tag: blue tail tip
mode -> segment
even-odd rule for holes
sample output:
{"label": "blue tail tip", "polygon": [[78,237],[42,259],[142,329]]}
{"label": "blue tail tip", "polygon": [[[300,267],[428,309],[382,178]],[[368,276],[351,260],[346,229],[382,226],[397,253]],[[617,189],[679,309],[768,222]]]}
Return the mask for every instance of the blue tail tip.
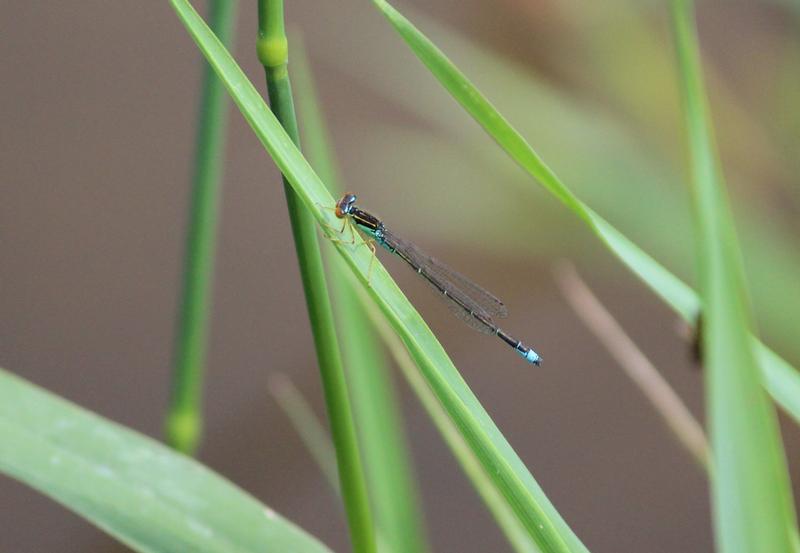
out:
{"label": "blue tail tip", "polygon": [[522,357],[528,362],[537,366],[541,366],[542,358],[533,350],[528,348],[527,352],[519,352]]}

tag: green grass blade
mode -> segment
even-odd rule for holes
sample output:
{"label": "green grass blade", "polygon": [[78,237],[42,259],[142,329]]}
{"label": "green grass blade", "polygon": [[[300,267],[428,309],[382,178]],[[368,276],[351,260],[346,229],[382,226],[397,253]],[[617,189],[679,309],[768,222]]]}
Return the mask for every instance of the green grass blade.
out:
{"label": "green grass blade", "polygon": [[[480,461],[484,469],[527,530],[544,552],[587,551],[549,501],[530,473],[497,428],[464,381],[428,327],[380,263],[367,248],[336,243],[336,248],[377,303],[392,326],[402,337],[428,384]],[[332,237],[341,222],[324,206],[333,207],[334,200],[232,58],[186,0],[171,0],[172,5],[199,47],[216,70],[255,133],[305,204],[321,224],[327,235]]]}
{"label": "green grass blade", "polygon": [[374,4],[379,8],[410,48],[440,82],[470,114],[498,143],[510,156],[569,208],[587,222],[591,221],[583,203],[574,196],[535,152],[527,142],[440,50],[407,19],[388,3],[383,0],[374,0]]}
{"label": "green grass blade", "polygon": [[775,412],[763,392],[750,336],[750,318],[741,259],[723,178],[717,160],[704,86],[691,0],[673,0],[672,5],[673,29],[676,45],[699,233],[698,244],[700,281],[703,294],[703,320],[702,347],[706,378],[707,407],[713,455],[712,501],[718,550],[727,553],[766,551],[777,553],[793,551],[796,525],[790,482]]}
{"label": "green grass blade", "polygon": [[[381,534],[381,540],[391,551],[424,553],[428,550],[417,487],[414,477],[400,410],[385,357],[379,349],[379,343],[358,300],[347,270],[340,259],[334,259],[329,273],[337,301],[336,312],[345,355],[348,378],[375,518]],[[292,41],[292,72],[302,116],[305,151],[319,174],[332,190],[341,191],[333,154],[309,65],[300,41]]]}
{"label": "green grass blade", "polygon": [[[351,406],[336,334],[334,318],[328,295],[327,286],[314,220],[284,176],[284,187],[313,337],[317,355],[332,435],[336,453],[341,493],[346,512],[353,550],[357,553],[374,553],[376,549],[373,523]],[[274,114],[294,144],[299,146],[299,136],[288,70],[288,43],[284,28],[283,0],[258,0],[259,32],[257,47],[259,59],[264,66],[270,103]]]}
{"label": "green grass blade", "polygon": [[503,532],[514,550],[520,553],[537,553],[541,551],[487,475],[479,461],[426,384],[403,345],[363,292],[359,302],[380,335],[406,380],[415,393],[439,432]]}
{"label": "green grass blade", "polygon": [[0,471],[27,484],[62,504],[137,551],[151,553],[245,553],[269,551],[328,552],[326,547],[231,483],[190,458],[175,452],[153,440],[83,409],[0,369]]}
{"label": "green grass blade", "polygon": [[[614,227],[575,196],[547,166],[525,140],[451,61],[406,18],[385,1],[375,0],[376,5],[413,51],[439,81],[462,106],[507,153],[514,160],[587,224],[604,244],[635,274],[669,305],[688,321],[693,324],[699,310],[699,301],[695,292],[618,231]],[[789,366],[776,355],[761,356],[764,383],[771,395],[796,421],[800,422],[800,395],[790,394],[785,391],[800,389],[800,374],[795,370],[784,370]]]}
{"label": "green grass blade", "polygon": [[[404,4],[403,14],[425,32],[470,78],[547,162],[574,194],[682,279],[693,274],[692,220],[684,174],[674,165],[674,113],[666,107],[679,97],[664,72],[673,64],[672,48],[664,48],[657,21],[646,16],[642,35],[607,37],[598,55],[610,54],[605,47],[631,39],[650,45],[631,59],[607,59],[599,72],[619,64],[619,84],[629,88],[609,90],[609,94],[620,92],[610,103],[626,102],[632,86],[639,101],[633,111],[647,119],[620,117],[618,110],[571,93],[530,67]],[[464,226],[451,209],[437,219],[436,232],[440,239],[499,256],[569,256],[571,252],[601,260],[607,253],[584,232],[562,234],[559,241],[548,240],[537,229],[562,225],[574,216],[570,210],[556,208],[543,187],[535,186],[501,148],[493,148],[469,117],[458,117],[459,106],[419,64],[408,64],[409,49],[382,19],[363,21],[363,32],[371,37],[371,47],[354,52],[332,40],[318,54],[321,60],[385,101],[409,112],[425,124],[399,127],[391,121],[374,121],[360,125],[370,132],[357,132],[355,148],[359,150],[358,179],[369,181],[400,182],[384,175],[387,159],[415,160],[404,164],[402,184],[412,194],[428,193],[423,183],[463,181],[459,211],[472,217],[479,215],[481,194],[469,192],[494,188],[502,192],[496,207],[502,211],[503,226]],[[794,275],[800,274],[800,251],[790,227],[776,220],[768,202],[741,200],[733,204],[761,339],[794,363],[800,358],[800,341],[796,340],[796,314],[800,308]],[[715,96],[725,110],[727,143],[740,155],[745,141],[754,144],[754,161],[731,161],[739,168],[767,176],[782,172],[779,165],[769,164],[761,129],[753,129],[751,115],[730,117],[731,111],[742,115],[736,96]],[[637,19],[648,11],[634,8],[624,17],[607,19],[598,29],[638,26],[626,16],[639,11]],[[659,66],[631,81],[625,63],[655,62]],[[643,133],[660,145],[665,142],[673,147],[650,147],[642,144]],[[384,67],[392,67],[387,78],[377,80],[371,76]],[[650,198],[630,210],[629,198]],[[524,202],[525,209],[513,209],[509,197]],[[422,214],[408,214],[410,225],[421,222]],[[581,40],[603,31],[590,26]],[[592,10],[579,10],[575,14],[581,22]],[[481,240],[475,241],[476,228],[481,227]],[[591,69],[581,77],[593,79]],[[640,94],[654,87],[654,94]],[[638,110],[646,105],[647,114]]]}
{"label": "green grass blade", "polygon": [[[192,454],[196,450],[202,434],[202,404],[203,376],[206,359],[215,245],[217,222],[219,187],[224,157],[224,139],[227,117],[228,98],[224,93],[224,87],[207,62],[204,67],[201,101],[198,113],[198,125],[193,174],[192,195],[183,272],[183,286],[175,347],[172,389],[165,425],[166,442],[181,452]],[[231,44],[234,26],[237,2],[232,0],[212,0],[209,4],[209,24],[224,44]]]}
{"label": "green grass blade", "polygon": [[369,322],[354,295],[353,283],[348,281],[349,270],[338,256],[330,264],[335,289],[340,302],[339,321],[349,329],[341,334],[347,361],[347,370],[367,476],[377,525],[381,532],[382,541],[394,552],[412,551],[422,553],[429,550],[427,543],[418,491],[411,464],[402,418],[390,373]]}

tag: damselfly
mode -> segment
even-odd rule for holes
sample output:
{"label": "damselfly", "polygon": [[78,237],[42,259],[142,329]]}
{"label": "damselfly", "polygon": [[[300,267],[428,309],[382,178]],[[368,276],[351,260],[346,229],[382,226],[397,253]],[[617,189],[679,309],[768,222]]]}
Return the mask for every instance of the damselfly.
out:
{"label": "damselfly", "polygon": [[397,236],[385,226],[381,220],[355,205],[356,195],[347,192],[336,204],[335,213],[338,218],[350,220],[360,229],[372,237],[379,245],[403,259],[437,291],[446,302],[451,311],[468,325],[483,333],[497,336],[510,346],[525,360],[539,366],[542,360],[535,351],[509,335],[497,326],[493,317],[503,318],[507,316],[507,308],[499,299],[478,285],[423,252],[414,244]]}

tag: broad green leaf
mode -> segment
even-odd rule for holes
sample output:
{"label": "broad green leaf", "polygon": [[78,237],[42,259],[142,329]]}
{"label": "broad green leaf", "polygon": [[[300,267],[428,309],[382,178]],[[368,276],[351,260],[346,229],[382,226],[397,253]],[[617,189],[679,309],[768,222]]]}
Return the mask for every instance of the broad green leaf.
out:
{"label": "broad green leaf", "polygon": [[175,452],[153,440],[105,419],[43,390],[7,372],[0,370],[0,471],[27,484],[79,514],[114,537],[138,551],[152,553],[254,553],[277,552],[320,553],[329,551],[325,546],[228,481],[190,458]]}
{"label": "broad green leaf", "polygon": [[[516,162],[589,226],[596,235],[622,262],[660,297],[690,323],[694,323],[699,311],[699,300],[695,292],[627,238],[573,194],[544,162],[522,136],[491,104],[455,65],[426,37],[409,21],[388,3],[381,0],[373,1],[412,50],[453,97]],[[772,396],[796,421],[800,422],[800,396],[786,391],[800,389],[800,375],[777,355],[768,350],[772,354],[759,356],[764,385]]]}
{"label": "broad green leaf", "polygon": [[[392,326],[401,336],[431,389],[480,461],[484,469],[527,530],[544,552],[581,552],[586,550],[549,501],[530,473],[497,428],[464,381],[428,327],[383,267],[361,243],[351,246],[341,242],[335,242],[338,251],[376,302]],[[282,129],[251,84],[224,48],[186,0],[170,0],[173,6],[195,41],[225,84],[247,121],[302,200],[320,223],[325,233],[332,238],[341,224],[331,211],[334,201],[324,185]]]}
{"label": "broad green leaf", "polygon": [[750,332],[750,315],[739,249],[722,174],[717,161],[693,17],[693,3],[689,0],[672,0],[673,24],[687,131],[698,228],[699,269],[703,298],[702,354],[706,375],[707,408],[713,457],[712,498],[717,549],[725,553],[767,552],[776,553],[794,551],[793,537],[797,531],[789,477],[775,413],[762,388]]}

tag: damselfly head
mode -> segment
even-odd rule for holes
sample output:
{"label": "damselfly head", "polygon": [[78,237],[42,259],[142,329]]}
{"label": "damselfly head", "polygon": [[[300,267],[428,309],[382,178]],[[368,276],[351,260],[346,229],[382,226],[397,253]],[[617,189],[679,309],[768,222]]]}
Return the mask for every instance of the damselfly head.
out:
{"label": "damselfly head", "polygon": [[336,204],[335,211],[335,215],[339,218],[343,218],[347,216],[351,211],[355,204],[356,199],[356,195],[351,193],[346,193]]}

